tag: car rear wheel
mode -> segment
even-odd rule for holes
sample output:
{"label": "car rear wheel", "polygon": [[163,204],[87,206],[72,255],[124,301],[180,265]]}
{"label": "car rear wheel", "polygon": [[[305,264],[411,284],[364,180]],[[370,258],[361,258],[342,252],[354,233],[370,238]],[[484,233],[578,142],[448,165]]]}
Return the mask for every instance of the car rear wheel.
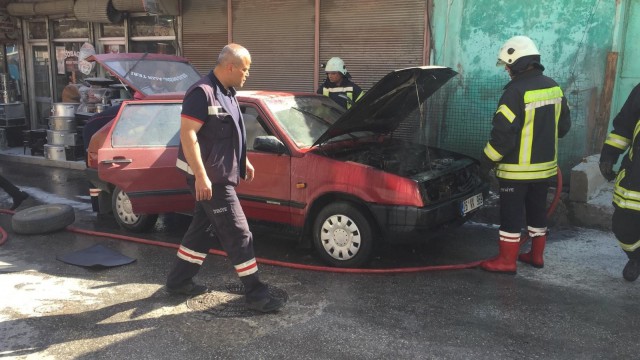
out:
{"label": "car rear wheel", "polygon": [[319,212],[314,224],[314,239],[315,247],[321,258],[334,266],[352,268],[361,266],[370,260],[373,246],[372,230],[371,223],[361,211],[351,204],[344,202],[336,202],[328,205]]}
{"label": "car rear wheel", "polygon": [[123,190],[118,187],[116,187],[112,195],[112,209],[116,220],[120,227],[126,230],[134,232],[144,232],[152,228],[156,223],[158,215],[156,214],[137,214],[133,212],[131,202],[127,194]]}

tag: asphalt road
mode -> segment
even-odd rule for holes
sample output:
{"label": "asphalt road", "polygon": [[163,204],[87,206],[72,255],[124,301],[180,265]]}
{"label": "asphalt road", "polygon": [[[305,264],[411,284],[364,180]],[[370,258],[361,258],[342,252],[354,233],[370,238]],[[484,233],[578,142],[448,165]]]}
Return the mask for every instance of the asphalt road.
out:
{"label": "asphalt road", "polygon": [[[187,358],[198,359],[500,359],[523,358],[558,359],[637,359],[640,283],[627,283],[619,275],[626,260],[610,233],[575,227],[552,228],[544,270],[520,264],[517,276],[486,273],[477,269],[386,275],[341,274],[306,271],[262,265],[261,275],[275,293],[288,296],[287,306],[278,314],[260,315],[243,310],[234,273],[226,258],[210,255],[198,278],[213,289],[211,293],[191,299],[167,295],[162,287],[168,270],[175,257],[175,250],[65,231],[50,234],[26,236],[12,233],[10,215],[0,215],[0,224],[10,236],[0,250],[0,358],[37,359],[114,359],[118,358],[163,359]],[[32,195],[20,209],[43,203],[67,203],[75,208],[77,228],[124,234],[111,218],[92,214],[82,171],[14,164],[0,164],[0,171]],[[372,267],[414,266],[461,263],[483,259],[497,253],[497,226],[477,222],[466,225],[430,243],[413,246],[378,248]],[[308,264],[322,264],[309,250],[297,248],[292,240],[272,231],[254,228],[257,256]],[[98,269],[71,266],[55,258],[97,243],[137,260],[125,266]],[[153,231],[144,238],[177,244],[190,219],[182,215],[164,216]],[[0,208],[7,208],[11,200],[0,192]]]}

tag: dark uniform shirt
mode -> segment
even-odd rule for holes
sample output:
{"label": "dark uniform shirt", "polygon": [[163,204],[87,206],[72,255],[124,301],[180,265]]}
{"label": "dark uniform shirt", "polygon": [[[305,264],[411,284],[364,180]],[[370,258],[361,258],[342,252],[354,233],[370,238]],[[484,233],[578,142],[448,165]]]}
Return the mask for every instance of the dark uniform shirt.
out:
{"label": "dark uniform shirt", "polygon": [[[213,184],[222,185],[237,185],[240,178],[244,178],[246,174],[246,136],[239,105],[235,97],[236,91],[232,88],[226,90],[212,72],[208,74],[186,91],[181,116],[199,122],[202,126],[197,134],[201,155],[208,176]],[[181,144],[178,157],[177,166],[191,176],[193,175],[184,158]],[[206,88],[211,88],[211,98],[207,95]]]}

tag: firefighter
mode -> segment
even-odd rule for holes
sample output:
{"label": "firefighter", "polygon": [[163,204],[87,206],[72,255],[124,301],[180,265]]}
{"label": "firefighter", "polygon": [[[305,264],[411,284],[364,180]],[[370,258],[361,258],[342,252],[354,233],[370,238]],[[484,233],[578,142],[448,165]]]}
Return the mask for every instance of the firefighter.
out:
{"label": "firefighter", "polygon": [[[532,40],[525,36],[515,36],[506,41],[499,52],[497,66],[504,66],[511,79],[505,87],[492,121],[493,126],[490,138],[481,155],[481,172],[485,178],[494,167],[499,186],[500,204],[499,257],[481,263],[481,269],[493,272],[516,274],[516,258],[537,268],[544,267],[543,256],[547,235],[546,202],[549,180],[557,175],[557,158],[558,138],[564,136],[571,127],[569,109],[562,90],[554,80],[543,75],[544,67],[540,61],[540,53]],[[518,256],[523,225],[532,241],[531,251]]]}
{"label": "firefighter", "polygon": [[351,76],[347,71],[343,60],[338,57],[333,57],[325,64],[325,69],[327,77],[322,85],[318,88],[317,93],[329,97],[344,108],[348,109],[357,101],[362,97],[364,93],[361,88],[350,80]]}
{"label": "firefighter", "polygon": [[[613,130],[608,135],[600,154],[600,171],[605,178],[610,181],[615,179],[613,200],[614,210],[612,218],[612,229],[622,249],[629,259],[622,273],[624,279],[631,282],[636,280],[640,273],[640,161],[638,157],[640,153],[640,83],[632,91],[622,108],[613,121]],[[613,170],[613,165],[617,163],[619,156],[627,151],[622,161],[617,177]]]}

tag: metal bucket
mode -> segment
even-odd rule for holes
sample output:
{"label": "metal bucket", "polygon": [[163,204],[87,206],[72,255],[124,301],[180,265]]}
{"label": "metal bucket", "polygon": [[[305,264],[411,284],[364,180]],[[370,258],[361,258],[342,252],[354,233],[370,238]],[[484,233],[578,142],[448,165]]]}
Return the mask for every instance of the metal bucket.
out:
{"label": "metal bucket", "polygon": [[75,117],[57,116],[51,116],[48,121],[49,129],[57,131],[71,131],[76,129],[76,122]]}
{"label": "metal bucket", "polygon": [[47,143],[51,145],[71,146],[76,144],[78,141],[78,135],[74,130],[73,132],[69,131],[63,131],[47,130]]}
{"label": "metal bucket", "polygon": [[66,155],[65,146],[46,144],[44,146],[44,156],[46,159],[53,160],[57,160],[66,161]]}
{"label": "metal bucket", "polygon": [[53,103],[51,110],[51,115],[59,117],[74,117],[77,109],[79,105],[78,103]]}

